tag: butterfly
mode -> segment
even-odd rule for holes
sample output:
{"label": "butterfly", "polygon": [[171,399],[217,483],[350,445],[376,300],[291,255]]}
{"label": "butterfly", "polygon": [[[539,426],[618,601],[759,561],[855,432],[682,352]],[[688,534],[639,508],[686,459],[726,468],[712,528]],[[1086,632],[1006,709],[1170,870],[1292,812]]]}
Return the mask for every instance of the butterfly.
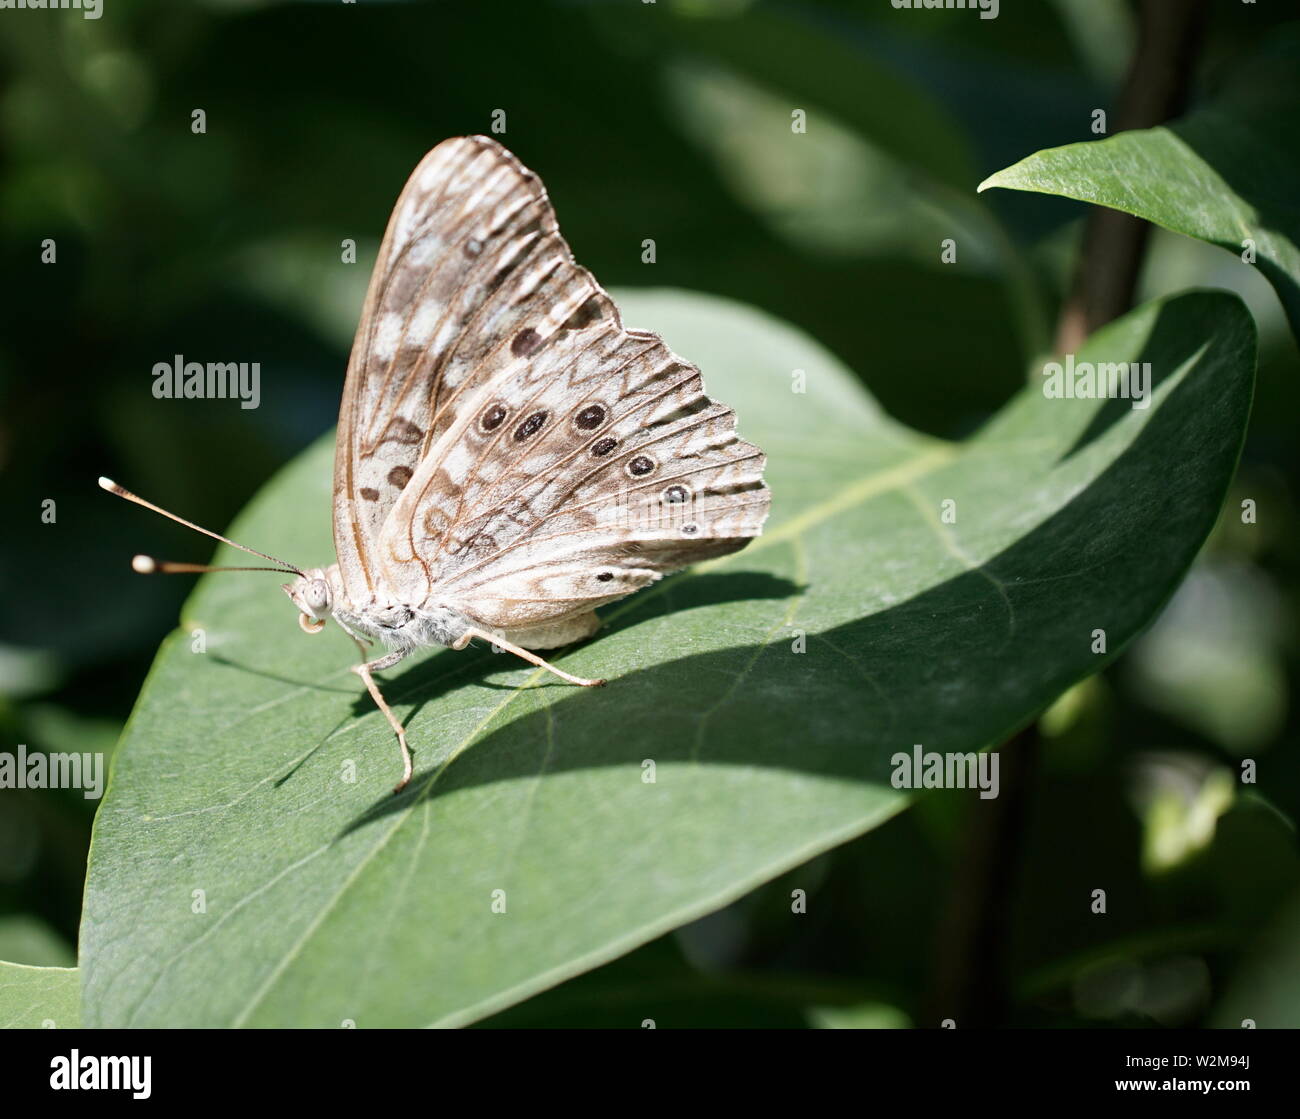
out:
{"label": "butterfly", "polygon": [[737,437],[735,412],[706,396],[700,372],[651,332],[624,328],[616,305],[589,272],[575,263],[539,178],[492,138],[451,138],[432,149],[417,166],[397,200],[375,264],[348,366],[337,429],[333,487],[334,565],[302,569],[178,517],[102,477],[104,489],[277,565],[270,568],[226,568],[134,557],[133,567],[144,574],[268,569],[297,576],[283,586],[306,633],[318,633],[331,618],[355,641],[363,659],[354,669],[397,736],[404,771],[395,792],[409,783],[413,767],[404,727],[385,701],[373,676],[425,646],[463,647],[483,639],[578,686],[600,686],[606,681],[573,676],[536,654],[591,637],[600,625],[595,611],[691,563],[736,551],[760,533],[770,505],[761,450]]}

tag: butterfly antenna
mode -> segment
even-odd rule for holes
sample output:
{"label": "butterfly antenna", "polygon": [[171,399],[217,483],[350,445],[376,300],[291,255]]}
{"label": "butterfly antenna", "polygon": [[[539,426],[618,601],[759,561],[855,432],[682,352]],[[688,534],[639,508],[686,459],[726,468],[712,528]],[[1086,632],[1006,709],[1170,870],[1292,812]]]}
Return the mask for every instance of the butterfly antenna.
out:
{"label": "butterfly antenna", "polygon": [[261,567],[234,567],[158,561],[149,556],[137,555],[132,562],[133,569],[141,574],[162,573],[198,573],[241,570],[246,571],[267,571],[303,575],[303,571],[288,562],[238,543],[222,535],[202,527],[162,508],[138,496],[110,479],[100,476],[98,483],[102,489],[150,510],[202,534],[251,554],[258,556],[280,566],[271,568]]}

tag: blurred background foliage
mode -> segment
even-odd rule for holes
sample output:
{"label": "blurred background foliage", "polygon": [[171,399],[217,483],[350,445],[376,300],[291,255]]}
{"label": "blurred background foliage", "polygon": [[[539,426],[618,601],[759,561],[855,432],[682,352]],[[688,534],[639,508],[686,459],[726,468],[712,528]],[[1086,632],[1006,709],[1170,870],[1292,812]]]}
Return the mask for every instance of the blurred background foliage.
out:
{"label": "blurred background foliage", "polygon": [[[138,580],[127,567],[133,552],[200,560],[209,549],[183,530],[108,499],[93,482],[103,472],[204,524],[223,527],[269,474],[332,424],[367,273],[394,197],[422,153],[445,136],[490,130],[493,109],[507,112],[506,143],[544,177],[575,255],[608,286],[674,286],[730,295],[798,325],[836,352],[895,417],[949,439],[971,433],[1015,391],[1047,348],[1073,266],[1085,208],[1056,198],[974,190],[983,177],[1038,149],[1090,138],[1091,110],[1112,107],[1134,43],[1134,9],[1120,0],[1004,0],[996,21],[965,11],[895,11],[888,2],[697,0],[483,3],[273,3],[256,0],[105,0],[102,19],[39,11],[0,12],[0,454],[4,528],[0,554],[0,735],[4,749],[111,750],[160,637],[174,622],[189,580]],[[1002,1019],[1013,1025],[1235,1026],[1257,1006],[1300,1022],[1297,712],[1297,350],[1273,291],[1256,272],[1219,249],[1156,230],[1142,271],[1140,298],[1202,285],[1230,288],[1247,300],[1261,331],[1259,386],[1248,446],[1222,523],[1165,613],[1113,668],[1066,694],[1040,721],[1043,747],[1007,899],[984,899],[1012,966]],[[905,814],[710,917],[488,1021],[487,1025],[771,1025],[832,1027],[937,1024],[936,977],[944,972],[973,801],[957,793],[927,795]],[[48,965],[72,962],[93,804],[78,794],[0,791],[0,959]],[[1247,66],[1250,52],[1281,32],[1281,6],[1213,3],[1193,82],[1193,106]],[[262,406],[153,400],[151,366],[177,353],[196,360],[261,361]],[[1243,794],[1237,768],[1245,757],[1258,762],[1259,784]],[[807,110],[805,142],[788,143],[792,107]],[[1092,917],[1086,899],[1099,886],[1109,892],[1108,916]],[[808,914],[792,919],[790,890],[808,891]],[[1254,527],[1234,515],[1244,496],[1259,504]],[[940,263],[942,238],[958,240],[957,263]],[[340,263],[343,239],[357,239],[358,264]],[[191,133],[191,111],[206,111],[207,134]],[[656,241],[657,262],[641,263],[643,239]],[[41,263],[43,240],[55,240],[57,263]]]}

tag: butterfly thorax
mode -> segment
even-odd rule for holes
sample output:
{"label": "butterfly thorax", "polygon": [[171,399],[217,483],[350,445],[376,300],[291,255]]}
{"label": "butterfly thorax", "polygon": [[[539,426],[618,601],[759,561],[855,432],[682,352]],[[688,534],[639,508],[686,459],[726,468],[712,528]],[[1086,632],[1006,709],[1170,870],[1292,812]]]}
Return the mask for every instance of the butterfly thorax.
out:
{"label": "butterfly thorax", "polygon": [[337,563],[326,568],[308,570],[283,588],[304,616],[299,620],[308,632],[316,632],[331,617],[347,632],[354,637],[381,641],[387,648],[407,650],[435,645],[452,646],[472,624],[463,614],[448,607],[427,604],[413,607],[379,591],[367,601],[358,603],[349,600]]}

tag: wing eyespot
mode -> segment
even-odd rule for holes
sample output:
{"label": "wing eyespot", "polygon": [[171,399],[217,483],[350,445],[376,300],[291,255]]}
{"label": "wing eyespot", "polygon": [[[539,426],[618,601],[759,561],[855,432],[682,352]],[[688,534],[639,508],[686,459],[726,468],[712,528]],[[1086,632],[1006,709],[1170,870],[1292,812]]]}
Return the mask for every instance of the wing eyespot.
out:
{"label": "wing eyespot", "polygon": [[599,427],[604,423],[608,413],[605,407],[600,404],[592,404],[579,411],[574,417],[573,423],[579,430],[590,431]]}
{"label": "wing eyespot", "polygon": [[509,411],[500,403],[492,403],[481,415],[479,421],[480,430],[488,434],[500,427],[507,417]]}
{"label": "wing eyespot", "polygon": [[516,429],[514,433],[515,441],[522,442],[537,433],[544,425],[548,416],[546,411],[538,411],[528,416]]}

